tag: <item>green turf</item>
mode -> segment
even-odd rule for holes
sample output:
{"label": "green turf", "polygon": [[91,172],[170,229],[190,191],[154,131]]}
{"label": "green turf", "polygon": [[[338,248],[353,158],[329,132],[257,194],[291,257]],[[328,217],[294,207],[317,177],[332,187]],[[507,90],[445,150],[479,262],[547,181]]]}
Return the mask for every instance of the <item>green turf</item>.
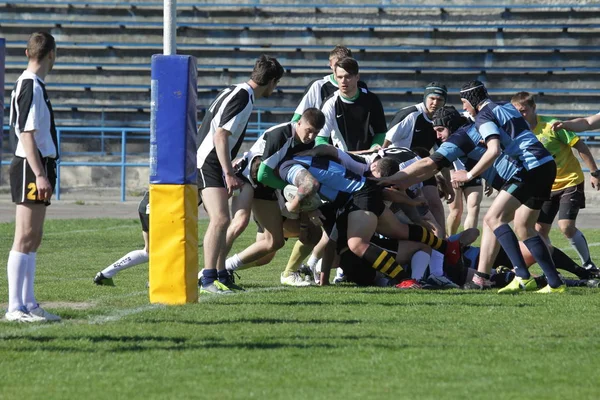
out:
{"label": "green turf", "polygon": [[[40,302],[64,302],[60,308],[49,309],[65,318],[61,324],[23,325],[0,322],[0,399],[74,399],[89,398],[316,399],[439,398],[480,399],[565,398],[582,399],[599,397],[594,377],[600,367],[598,318],[600,302],[598,290],[576,289],[563,296],[538,295],[531,293],[503,297],[491,292],[402,292],[392,289],[341,287],[282,288],[277,281],[291,247],[289,243],[270,266],[241,272],[241,283],[251,291],[226,297],[202,297],[199,304],[171,307],[148,305],[146,265],[124,271],[115,278],[116,288],[93,286],[94,274],[130,250],[143,246],[138,221],[101,220],[47,221],[43,246],[39,251],[36,290]],[[13,224],[0,224],[0,259],[4,264],[12,240]],[[0,301],[7,301],[5,272],[0,274]],[[565,240],[554,234],[553,242],[574,256]],[[600,242],[600,231],[585,231],[589,243]],[[246,246],[254,238],[248,231],[235,247]],[[598,247],[590,247],[598,259]]]}

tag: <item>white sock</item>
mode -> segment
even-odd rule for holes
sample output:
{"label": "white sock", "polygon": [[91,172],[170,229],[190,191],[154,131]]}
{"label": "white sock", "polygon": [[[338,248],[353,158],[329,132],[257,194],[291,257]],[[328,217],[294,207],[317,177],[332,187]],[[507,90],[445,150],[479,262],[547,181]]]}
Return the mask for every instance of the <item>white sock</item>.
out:
{"label": "white sock", "polygon": [[312,254],[311,255],[308,260],[306,264],[306,265],[312,269],[315,267],[319,259]]}
{"label": "white sock", "polygon": [[36,267],[36,252],[28,253],[27,270],[24,279],[23,283],[22,296],[22,303],[26,306],[27,310],[31,310],[38,307],[38,304],[35,298],[34,291],[34,283]]}
{"label": "white sock", "polygon": [[226,269],[230,271],[234,271],[244,265],[244,264],[237,254],[234,254],[234,255],[226,259]]}
{"label": "white sock", "polygon": [[430,262],[431,256],[427,253],[423,251],[418,251],[414,253],[411,259],[411,278],[418,281],[422,279],[426,269]]}
{"label": "white sock", "polygon": [[441,253],[435,250],[433,250],[430,259],[430,274],[436,276],[444,276],[443,267],[444,255]]}
{"label": "white sock", "polygon": [[588,245],[586,239],[581,231],[577,230],[575,234],[572,238],[569,238],[569,241],[572,247],[575,249],[579,256],[582,264],[590,263],[590,255]]}
{"label": "white sock", "polygon": [[28,263],[29,255],[15,251],[10,251],[7,265],[8,287],[9,297],[8,312],[18,311],[24,307],[22,294],[23,284],[28,267]]}
{"label": "white sock", "polygon": [[100,272],[107,278],[111,278],[119,272],[123,270],[134,266],[139,264],[148,262],[149,256],[147,252],[143,250],[136,250],[127,254]]}

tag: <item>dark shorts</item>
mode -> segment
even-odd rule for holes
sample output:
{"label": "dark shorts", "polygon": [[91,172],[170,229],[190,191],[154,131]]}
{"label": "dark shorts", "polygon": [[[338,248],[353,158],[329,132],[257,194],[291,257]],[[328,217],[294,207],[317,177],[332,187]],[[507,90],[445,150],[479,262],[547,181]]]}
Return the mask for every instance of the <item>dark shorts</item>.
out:
{"label": "dark shorts", "polygon": [[346,211],[350,212],[358,210],[369,211],[374,213],[378,217],[382,214],[385,209],[385,204],[383,198],[383,188],[373,181],[367,180],[364,187],[360,190],[352,194],[352,197],[346,207]]}
{"label": "dark shorts", "polygon": [[223,174],[222,167],[221,169],[220,164],[218,167],[211,164],[205,164],[198,170],[197,181],[198,190],[200,191],[205,188],[211,187],[222,188],[226,188],[225,180]]}
{"label": "dark shorts", "polygon": [[149,201],[149,191],[146,191],[143,198],[140,202],[138,207],[138,211],[140,220],[142,227],[142,231],[149,232],[149,218],[150,214]]}
{"label": "dark shorts", "polygon": [[468,182],[467,182],[462,185],[462,188],[473,187],[477,187],[482,185],[482,178],[480,177],[476,177]]}
{"label": "dark shorts", "polygon": [[579,210],[585,208],[585,200],[584,181],[578,185],[570,187],[565,189],[552,192],[549,200],[543,203],[539,217],[537,222],[548,224],[552,224],[557,214],[559,215],[559,220],[576,220]]}
{"label": "dark shorts", "polygon": [[[26,159],[21,157],[15,156],[13,159],[9,168],[12,201],[17,204],[40,204],[51,205],[50,200],[38,200],[37,195],[36,176]],[[56,162],[53,158],[41,158],[42,165],[45,170],[48,179],[54,193],[56,182]]]}
{"label": "dark shorts", "polygon": [[550,199],[551,195],[551,189],[556,176],[556,165],[553,160],[528,171],[523,171],[512,178],[501,188],[512,195],[524,205],[535,210],[540,210],[544,202]]}

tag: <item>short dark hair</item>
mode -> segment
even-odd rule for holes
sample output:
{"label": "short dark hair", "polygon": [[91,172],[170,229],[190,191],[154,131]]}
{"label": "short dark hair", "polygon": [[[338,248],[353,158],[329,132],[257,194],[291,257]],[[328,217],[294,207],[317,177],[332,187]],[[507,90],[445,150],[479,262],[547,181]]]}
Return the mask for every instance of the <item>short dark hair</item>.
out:
{"label": "short dark hair", "polygon": [[359,67],[358,63],[355,59],[350,57],[346,57],[346,58],[341,59],[335,64],[335,68],[341,68],[348,72],[349,74],[354,75],[358,75],[359,71]]}
{"label": "short dark hair", "polygon": [[278,80],[282,77],[284,72],[283,68],[277,60],[276,58],[266,55],[261,55],[256,62],[252,73],[251,78],[254,82],[260,86],[264,86],[268,84],[271,80]]}
{"label": "short dark hair", "polygon": [[56,49],[56,43],[54,37],[50,34],[46,32],[35,32],[30,35],[27,45],[27,50],[28,58],[37,61],[44,59],[50,52]]}
{"label": "short dark hair", "polygon": [[340,59],[345,58],[352,57],[352,53],[350,49],[345,46],[339,45],[337,45],[329,54],[329,59],[334,58],[334,57]]}
{"label": "short dark hair", "polygon": [[393,175],[399,171],[399,165],[397,161],[390,157],[383,157],[378,160],[377,167],[381,177],[387,177]]}
{"label": "short dark hair", "polygon": [[309,108],[304,111],[302,115],[302,119],[303,119],[314,128],[317,130],[321,130],[325,124],[325,117],[321,110],[314,108]]}
{"label": "short dark hair", "polygon": [[531,107],[536,107],[536,104],[534,99],[534,95],[528,92],[523,91],[515,94],[511,99],[511,103],[526,104],[530,106]]}

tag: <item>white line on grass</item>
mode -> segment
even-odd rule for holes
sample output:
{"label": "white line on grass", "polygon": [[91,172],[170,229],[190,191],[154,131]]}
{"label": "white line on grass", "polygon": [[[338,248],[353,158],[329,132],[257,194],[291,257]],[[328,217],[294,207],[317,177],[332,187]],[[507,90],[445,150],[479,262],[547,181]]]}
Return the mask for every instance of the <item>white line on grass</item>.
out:
{"label": "white line on grass", "polygon": [[[118,309],[113,313],[106,315],[101,315],[90,318],[86,323],[93,325],[104,324],[110,322],[116,322],[126,317],[137,314],[156,309],[163,309],[169,306],[162,304],[148,304],[146,305],[133,308]],[[263,288],[249,289],[243,292],[235,292],[230,295],[206,295],[199,297],[198,303],[205,303],[217,300],[224,296],[228,297],[261,292],[269,292],[289,290],[292,288],[281,286]],[[10,333],[5,333],[0,335],[0,339],[4,339],[9,337],[20,336],[41,330],[59,326],[64,326],[64,324],[50,323],[34,323],[29,328],[20,330]],[[82,321],[73,321],[65,320],[65,324],[74,323],[79,323]],[[129,295],[137,295],[147,292],[135,292]],[[114,298],[122,297],[126,296],[115,296]]]}
{"label": "white line on grass", "polygon": [[[52,236],[69,234],[88,233],[92,233],[102,231],[116,230],[126,228],[134,228],[134,225],[117,225],[119,226],[114,226],[102,228],[88,229],[75,230],[71,230],[51,232],[44,232],[44,236]],[[141,227],[138,226],[137,229],[141,230]]]}

